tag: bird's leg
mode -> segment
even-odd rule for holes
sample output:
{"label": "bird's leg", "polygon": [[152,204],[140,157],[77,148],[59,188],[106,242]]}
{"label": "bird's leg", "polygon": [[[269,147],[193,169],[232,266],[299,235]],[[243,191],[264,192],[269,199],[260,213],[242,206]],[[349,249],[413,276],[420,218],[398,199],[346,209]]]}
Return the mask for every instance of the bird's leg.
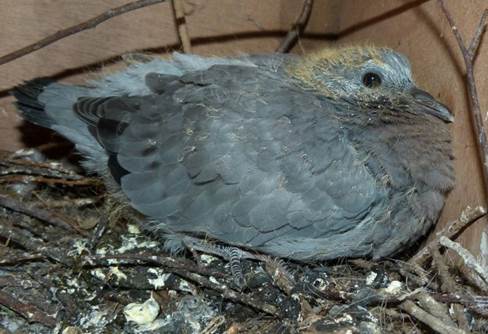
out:
{"label": "bird's leg", "polygon": [[191,251],[197,251],[218,256],[229,262],[232,276],[235,284],[241,288],[245,285],[245,280],[242,269],[241,259],[246,259],[259,260],[259,257],[239,248],[232,246],[225,246],[212,244],[196,238],[188,237],[184,237],[183,240],[184,245]]}

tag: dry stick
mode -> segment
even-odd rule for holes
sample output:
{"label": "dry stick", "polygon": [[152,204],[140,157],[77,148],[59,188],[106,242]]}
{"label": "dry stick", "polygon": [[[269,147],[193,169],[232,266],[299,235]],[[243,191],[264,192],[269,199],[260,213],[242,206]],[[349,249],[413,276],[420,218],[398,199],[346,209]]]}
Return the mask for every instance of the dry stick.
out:
{"label": "dry stick", "polygon": [[441,245],[448,248],[452,250],[460,256],[463,260],[464,264],[468,269],[472,271],[473,276],[476,275],[482,280],[475,278],[475,279],[480,289],[488,293],[488,268],[484,268],[470,252],[464,248],[458,243],[454,242],[449,239],[445,237],[440,237],[440,243]]}
{"label": "dry stick", "polygon": [[34,254],[33,257],[40,253],[45,258],[51,259],[53,261],[61,263],[67,266],[72,266],[72,259],[67,257],[64,250],[49,243],[46,243],[32,236],[32,234],[14,226],[3,220],[0,224],[0,236],[4,239],[15,243]]}
{"label": "dry stick", "polygon": [[17,153],[13,153],[2,151],[0,151],[0,166],[5,167],[0,171],[0,175],[19,174],[24,174],[69,179],[81,179],[86,177],[81,175],[80,175],[72,170],[62,166],[60,163],[54,162],[42,162],[25,159],[20,159],[16,157]]}
{"label": "dry stick", "polygon": [[83,266],[105,266],[122,265],[153,264],[167,268],[171,273],[170,269],[174,268],[196,273],[200,275],[213,276],[219,278],[225,277],[224,273],[206,269],[205,267],[201,267],[188,260],[181,258],[175,258],[171,256],[166,256],[159,254],[144,252],[140,252],[142,253],[128,254],[96,255],[83,257]]}
{"label": "dry stick", "polygon": [[432,315],[442,320],[447,326],[458,327],[451,318],[449,314],[449,305],[439,302],[431,295],[424,291],[420,291],[419,293],[415,294],[415,298],[418,302],[419,306],[421,307]]}
{"label": "dry stick", "polygon": [[[120,254],[122,255],[101,256],[100,255],[83,257],[85,266],[104,265],[149,263],[154,263],[165,267],[168,271],[185,279],[196,283],[200,286],[219,292],[223,298],[249,306],[260,311],[276,317],[282,317],[279,309],[275,306],[256,299],[251,295],[244,294],[233,290],[226,284],[217,281],[216,277],[222,276],[220,272],[216,273],[211,273],[204,268],[195,267],[192,263],[186,261],[182,263],[171,257],[160,256],[145,254]],[[210,279],[202,275],[212,274]]]}
{"label": "dry stick", "polygon": [[456,39],[464,60],[466,71],[467,88],[468,90],[472,124],[476,133],[478,153],[482,164],[483,177],[485,186],[485,190],[488,195],[488,141],[484,125],[481,114],[481,111],[474,74],[474,62],[481,40],[481,38],[486,28],[488,15],[488,9],[484,10],[475,33],[468,47],[466,45],[455,23],[451,14],[445,5],[444,0],[438,0],[440,6],[447,20]]}
{"label": "dry stick", "polygon": [[203,276],[183,270],[177,269],[172,269],[173,273],[193,282],[198,283],[199,286],[204,287],[219,292],[223,298],[246,305],[260,311],[279,318],[284,318],[280,311],[276,306],[257,299],[250,295],[238,292],[230,288],[225,284],[221,283],[214,279],[209,279]]}
{"label": "dry stick", "polygon": [[488,307],[487,309],[488,301],[488,297],[484,296],[473,296],[465,294],[453,293],[446,294],[436,293],[431,293],[432,297],[434,297],[438,302],[454,304],[460,304],[472,311],[484,317],[488,317]]}
{"label": "dry stick", "polygon": [[441,231],[437,232],[433,240],[432,240],[408,261],[410,263],[415,263],[421,266],[431,257],[431,249],[439,247],[439,239],[443,236],[448,238],[452,238],[458,234],[462,230],[476,221],[487,214],[486,208],[479,206],[472,208],[468,206],[462,212],[458,219],[450,223],[444,228]]}
{"label": "dry stick", "polygon": [[75,180],[45,177],[41,176],[19,175],[9,175],[7,176],[0,176],[0,183],[9,183],[11,184],[16,182],[27,183],[37,183],[51,185],[80,186],[92,186],[101,185],[100,179],[92,178],[86,178]]}
{"label": "dry stick", "polygon": [[413,302],[408,299],[399,305],[400,308],[428,326],[434,330],[439,333],[448,334],[465,334],[466,332],[460,329],[450,326],[446,324],[440,319],[433,316],[419,307]]}
{"label": "dry stick", "polygon": [[183,1],[179,0],[172,0],[173,16],[174,14],[175,23],[177,27],[177,31],[179,39],[181,43],[184,53],[191,53],[191,44],[185,14]]}
{"label": "dry stick", "polygon": [[[453,293],[458,293],[462,292],[458,286],[454,278],[450,275],[448,267],[440,253],[438,248],[433,248],[432,251],[433,264],[437,267],[437,271],[441,282],[441,290],[446,293],[450,292]],[[459,325],[459,326],[465,330],[467,330],[467,322],[462,305],[458,303],[453,303],[453,314]]]}
{"label": "dry stick", "polygon": [[289,52],[293,48],[297,41],[299,37],[305,29],[309,20],[312,11],[313,5],[313,0],[304,0],[301,12],[296,21],[292,26],[286,37],[283,40],[280,45],[276,50],[276,52],[285,53]]}
{"label": "dry stick", "polygon": [[7,63],[40,49],[57,41],[64,38],[82,31],[93,28],[105,21],[128,12],[152,5],[165,2],[167,0],[139,0],[109,10],[89,20],[68,28],[59,31],[34,43],[1,57],[0,58],[0,65]]}
{"label": "dry stick", "polygon": [[49,211],[41,208],[30,206],[22,202],[2,194],[0,194],[0,207],[8,208],[10,210],[21,213],[28,216],[32,217],[49,224],[55,226],[62,228],[69,231],[75,231],[82,235],[86,235],[88,233],[80,229],[75,226],[75,225],[68,222],[55,215]]}
{"label": "dry stick", "polygon": [[3,291],[0,291],[0,304],[13,311],[19,314],[30,322],[35,322],[40,323],[50,328],[54,327],[57,322],[55,318],[48,314],[44,312],[35,306],[30,304],[24,303],[16,299],[11,295]]}

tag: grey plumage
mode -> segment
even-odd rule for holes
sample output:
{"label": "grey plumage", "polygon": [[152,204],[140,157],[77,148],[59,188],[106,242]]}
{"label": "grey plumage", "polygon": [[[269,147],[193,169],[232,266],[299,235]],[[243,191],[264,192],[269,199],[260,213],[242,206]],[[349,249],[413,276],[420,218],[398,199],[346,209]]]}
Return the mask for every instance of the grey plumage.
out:
{"label": "grey plumage", "polygon": [[20,87],[15,92],[20,110],[27,120],[56,131],[75,143],[77,148],[86,158],[85,167],[106,177],[107,181],[118,186],[133,208],[147,216],[162,233],[208,236],[227,243],[297,260],[320,260],[341,257],[371,256],[377,258],[390,255],[407,246],[424,234],[436,221],[444,203],[444,197],[454,183],[449,133],[447,123],[452,120],[448,110],[414,85],[408,62],[403,56],[388,49],[370,48],[344,48],[322,51],[304,58],[288,55],[249,56],[236,58],[207,58],[176,54],[171,61],[159,59],[145,64],[137,64],[82,87],[36,81]]}

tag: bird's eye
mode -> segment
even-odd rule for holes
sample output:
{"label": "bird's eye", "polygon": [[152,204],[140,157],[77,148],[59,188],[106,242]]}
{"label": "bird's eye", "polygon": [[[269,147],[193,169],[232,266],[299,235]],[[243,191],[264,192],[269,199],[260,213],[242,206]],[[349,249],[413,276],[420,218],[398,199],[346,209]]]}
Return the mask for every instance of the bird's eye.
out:
{"label": "bird's eye", "polygon": [[378,73],[370,72],[368,72],[363,75],[362,81],[365,86],[369,88],[375,88],[381,85],[382,80],[381,79],[380,75],[376,74]]}

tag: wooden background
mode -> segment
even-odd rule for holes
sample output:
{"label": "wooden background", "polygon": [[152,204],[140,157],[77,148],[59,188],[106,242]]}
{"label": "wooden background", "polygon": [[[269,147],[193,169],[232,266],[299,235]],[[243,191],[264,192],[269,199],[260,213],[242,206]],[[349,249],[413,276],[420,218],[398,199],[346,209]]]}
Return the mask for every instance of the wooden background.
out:
{"label": "wooden background", "polygon": [[[481,175],[471,128],[463,76],[464,67],[459,51],[449,27],[438,6],[436,1],[376,0],[316,0],[310,22],[304,37],[293,51],[299,53],[336,43],[367,43],[390,47],[406,54],[411,60],[417,82],[452,109],[455,114],[455,122],[452,127],[456,160],[455,166],[457,178],[456,187],[449,197],[438,228],[457,217],[465,206],[486,205],[486,197],[482,188]],[[41,76],[54,76],[60,80],[75,82],[92,75],[93,69],[110,71],[120,55],[130,52],[143,51],[166,53],[179,48],[170,3],[163,3],[128,13],[101,24],[97,28],[85,31],[0,67],[0,149],[12,151],[26,146],[23,138],[30,127],[19,128],[21,121],[15,112],[8,91],[22,81]],[[209,55],[229,55],[243,53],[261,53],[274,51],[300,11],[302,1],[296,0],[183,0],[194,53]],[[130,2],[125,0],[0,0],[0,56],[64,28],[86,20],[108,9]],[[488,4],[486,0],[446,0],[447,5],[452,12],[462,34],[469,40],[473,33],[482,11]],[[483,116],[487,119],[488,98],[488,36],[486,36],[479,53],[475,69]],[[460,238],[473,251],[478,252],[481,232],[488,230],[486,220],[469,228]],[[50,138],[38,138],[44,142]]]}

